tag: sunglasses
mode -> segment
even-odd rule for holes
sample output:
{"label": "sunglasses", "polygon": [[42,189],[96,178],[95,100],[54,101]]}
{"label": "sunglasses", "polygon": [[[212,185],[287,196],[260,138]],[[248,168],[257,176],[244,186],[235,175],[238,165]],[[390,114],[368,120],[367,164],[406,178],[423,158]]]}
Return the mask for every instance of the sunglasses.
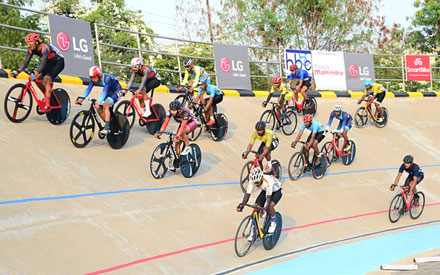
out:
{"label": "sunglasses", "polygon": [[192,66],[190,65],[186,66],[183,67],[188,68]]}
{"label": "sunglasses", "polygon": [[26,43],[29,47],[33,45],[34,42],[26,42]]}

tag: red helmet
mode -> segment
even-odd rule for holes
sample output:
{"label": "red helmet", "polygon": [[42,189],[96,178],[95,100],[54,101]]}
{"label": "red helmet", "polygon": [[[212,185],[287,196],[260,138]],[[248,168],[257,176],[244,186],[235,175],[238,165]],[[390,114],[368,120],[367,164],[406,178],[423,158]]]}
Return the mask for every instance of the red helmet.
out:
{"label": "red helmet", "polygon": [[313,115],[311,114],[307,114],[303,116],[303,122],[311,122],[313,119]]}
{"label": "red helmet", "polygon": [[279,76],[277,76],[273,78],[272,81],[274,84],[277,84],[282,82],[282,78]]}
{"label": "red helmet", "polygon": [[25,42],[28,43],[37,41],[40,42],[40,36],[38,34],[34,33],[29,33],[25,38]]}
{"label": "red helmet", "polygon": [[290,65],[289,69],[290,71],[295,70],[297,70],[298,69],[296,65],[295,64],[291,64],[293,65]]}
{"label": "red helmet", "polygon": [[97,76],[101,77],[102,73],[102,69],[101,68],[97,66],[94,66],[89,69],[88,74],[90,78]]}

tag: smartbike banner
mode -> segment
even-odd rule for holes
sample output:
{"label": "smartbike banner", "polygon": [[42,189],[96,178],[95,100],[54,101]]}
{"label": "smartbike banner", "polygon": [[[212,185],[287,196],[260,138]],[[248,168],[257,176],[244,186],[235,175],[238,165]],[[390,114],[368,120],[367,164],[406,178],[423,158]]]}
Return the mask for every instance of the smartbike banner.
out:
{"label": "smartbike banner", "polygon": [[430,81],[431,79],[431,72],[430,59],[429,55],[405,55],[406,80],[409,81]]}
{"label": "smartbike banner", "polygon": [[214,52],[216,72],[217,82],[218,88],[223,89],[242,89],[251,90],[250,70],[249,65],[248,49],[246,46],[242,46],[219,44],[214,44]]}
{"label": "smartbike banner", "polygon": [[51,41],[51,44],[57,48],[64,57],[65,65],[64,69],[61,74],[81,77],[88,77],[88,69],[94,65],[94,51],[90,25],[91,23],[53,14],[49,14],[49,25]]}
{"label": "smartbike banner", "polygon": [[346,80],[346,76],[344,62],[344,56],[343,52],[332,52],[312,50],[312,62],[313,74],[317,90],[347,90]]}
{"label": "smartbike banner", "polygon": [[347,90],[362,91],[364,90],[364,83],[366,80],[370,80],[375,83],[375,74],[373,60],[373,56],[370,54],[344,53],[344,58],[346,77],[346,85]]}
{"label": "smartbike banner", "polygon": [[307,50],[303,50],[285,49],[285,70],[286,76],[290,75],[290,73],[291,73],[289,69],[290,65],[295,64],[298,68],[299,69],[303,69],[307,71],[311,76],[312,72],[312,65],[311,61],[312,61],[311,51]]}

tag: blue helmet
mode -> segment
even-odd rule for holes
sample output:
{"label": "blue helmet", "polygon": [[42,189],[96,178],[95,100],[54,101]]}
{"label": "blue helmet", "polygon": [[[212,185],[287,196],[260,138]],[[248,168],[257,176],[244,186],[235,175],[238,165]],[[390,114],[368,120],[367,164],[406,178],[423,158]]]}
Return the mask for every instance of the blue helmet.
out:
{"label": "blue helmet", "polygon": [[370,80],[366,80],[364,83],[364,85],[365,87],[370,86],[372,85],[372,81]]}
{"label": "blue helmet", "polygon": [[201,76],[198,81],[198,85],[202,85],[203,84],[208,83],[208,78],[205,76]]}

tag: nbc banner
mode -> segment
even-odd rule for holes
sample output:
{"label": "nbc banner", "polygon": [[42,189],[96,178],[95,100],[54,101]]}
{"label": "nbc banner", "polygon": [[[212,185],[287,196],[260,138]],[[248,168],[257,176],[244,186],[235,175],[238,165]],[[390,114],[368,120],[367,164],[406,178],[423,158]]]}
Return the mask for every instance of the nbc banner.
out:
{"label": "nbc banner", "polygon": [[317,90],[347,90],[346,79],[344,57],[344,52],[334,52],[320,51],[312,50],[312,60],[313,74]]}

